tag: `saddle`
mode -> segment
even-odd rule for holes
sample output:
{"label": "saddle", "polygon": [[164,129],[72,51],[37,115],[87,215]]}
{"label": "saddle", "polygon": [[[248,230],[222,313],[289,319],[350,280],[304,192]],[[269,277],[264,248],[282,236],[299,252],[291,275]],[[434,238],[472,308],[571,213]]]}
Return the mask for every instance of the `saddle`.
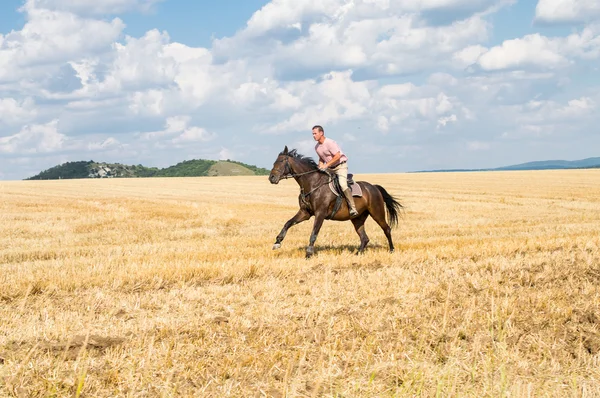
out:
{"label": "saddle", "polygon": [[[334,173],[332,180],[329,184],[331,191],[337,196],[335,204],[333,210],[330,215],[327,216],[326,219],[332,219],[339,209],[340,209],[345,198],[339,183],[339,177]],[[347,185],[351,190],[352,196],[362,197],[362,190],[359,184],[355,183],[353,179],[353,174],[348,173],[347,178]]]}
{"label": "saddle", "polygon": [[[347,182],[348,187],[351,188],[352,196],[361,197],[362,195],[362,190],[359,184],[355,183],[353,179],[353,173],[348,173]],[[339,177],[334,174],[332,180],[329,184],[331,191],[337,196],[343,196],[343,191],[342,193],[341,187],[339,183]]]}

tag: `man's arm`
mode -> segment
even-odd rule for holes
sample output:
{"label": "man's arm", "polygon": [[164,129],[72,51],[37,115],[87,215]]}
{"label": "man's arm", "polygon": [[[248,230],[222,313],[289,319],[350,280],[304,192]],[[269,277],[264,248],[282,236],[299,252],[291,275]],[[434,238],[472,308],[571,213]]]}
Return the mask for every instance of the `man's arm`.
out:
{"label": "man's arm", "polygon": [[320,160],[319,164],[319,168],[329,168],[332,165],[338,162],[341,157],[341,152],[337,152],[330,161],[324,164],[323,167],[321,167],[322,162]]}

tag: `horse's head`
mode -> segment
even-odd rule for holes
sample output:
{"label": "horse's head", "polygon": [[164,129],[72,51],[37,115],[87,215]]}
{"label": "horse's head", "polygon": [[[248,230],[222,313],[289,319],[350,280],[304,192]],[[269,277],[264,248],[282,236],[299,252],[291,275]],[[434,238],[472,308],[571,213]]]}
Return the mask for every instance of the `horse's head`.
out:
{"label": "horse's head", "polygon": [[269,177],[269,181],[273,184],[277,184],[284,177],[293,173],[290,166],[288,158],[288,149],[286,145],[284,151],[280,153],[274,163],[271,171]]}

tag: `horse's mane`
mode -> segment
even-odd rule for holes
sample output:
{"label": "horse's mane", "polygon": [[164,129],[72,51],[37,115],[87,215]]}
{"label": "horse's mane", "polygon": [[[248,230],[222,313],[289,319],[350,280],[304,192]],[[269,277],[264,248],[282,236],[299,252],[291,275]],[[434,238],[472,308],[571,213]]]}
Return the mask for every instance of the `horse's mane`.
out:
{"label": "horse's mane", "polygon": [[[298,153],[296,149],[293,149],[287,153],[287,156],[289,156],[303,163],[308,166],[312,169],[318,169],[318,166],[314,159],[308,156],[305,156],[299,153]],[[283,150],[279,155],[284,155],[284,154]]]}

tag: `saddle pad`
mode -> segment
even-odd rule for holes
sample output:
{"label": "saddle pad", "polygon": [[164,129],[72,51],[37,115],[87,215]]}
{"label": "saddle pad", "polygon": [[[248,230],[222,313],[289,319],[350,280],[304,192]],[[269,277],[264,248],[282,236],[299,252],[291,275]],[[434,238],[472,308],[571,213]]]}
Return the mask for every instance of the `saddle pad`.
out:
{"label": "saddle pad", "polygon": [[[354,184],[349,185],[350,190],[351,188],[352,196],[362,197],[362,190],[360,186],[357,182],[352,183]],[[335,188],[334,181],[329,182],[329,186],[332,192],[337,196],[339,196],[339,195]]]}

